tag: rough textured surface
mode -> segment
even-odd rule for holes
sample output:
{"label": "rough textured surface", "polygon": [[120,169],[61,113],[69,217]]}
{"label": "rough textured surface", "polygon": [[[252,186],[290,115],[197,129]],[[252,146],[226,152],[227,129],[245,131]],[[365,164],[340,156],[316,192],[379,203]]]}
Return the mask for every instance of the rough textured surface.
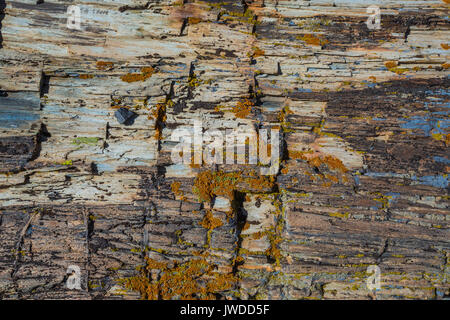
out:
{"label": "rough textured surface", "polygon": [[[250,1],[138,0],[40,1],[0,1],[0,195],[0,299],[137,299],[142,295],[149,298],[334,299],[440,299],[449,297],[450,250],[448,178],[449,168],[449,1],[372,1],[382,9],[381,30],[367,29],[366,0],[260,0]],[[281,128],[282,158],[279,172],[274,177],[257,177],[255,165],[182,166],[171,163],[171,134],[175,128],[190,127],[195,119],[202,121],[205,128],[230,129],[243,125],[257,132],[263,128]],[[366,287],[368,265],[380,266],[382,289],[372,292]],[[81,290],[67,290],[67,266],[76,264],[81,270]],[[67,7],[76,4],[81,6],[81,30],[67,29]],[[122,106],[139,115],[128,125],[120,125],[113,114]],[[186,287],[192,276],[199,281],[196,294]],[[185,280],[175,274],[188,269]],[[166,291],[179,283],[185,289]],[[214,181],[214,189],[208,189],[208,181]]]}

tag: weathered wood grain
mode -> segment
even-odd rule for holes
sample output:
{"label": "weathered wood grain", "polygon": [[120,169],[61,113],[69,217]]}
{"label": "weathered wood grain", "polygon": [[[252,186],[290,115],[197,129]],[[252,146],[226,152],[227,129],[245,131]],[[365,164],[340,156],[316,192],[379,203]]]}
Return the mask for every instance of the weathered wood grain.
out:
{"label": "weathered wood grain", "polygon": [[[138,299],[139,292],[131,290],[130,279],[142,279],[136,267],[149,264],[148,284],[157,288],[154,298],[166,297],[164,278],[182,283],[175,270],[199,261],[210,269],[198,281],[210,291],[194,293],[194,298],[204,298],[206,293],[220,299],[441,299],[449,297],[450,248],[448,179],[449,167],[449,1],[371,1],[382,9],[380,30],[368,30],[365,0],[247,0],[243,1],[195,0],[49,1],[19,0],[0,5],[0,205],[0,299]],[[245,128],[259,134],[265,128],[280,129],[281,165],[274,177],[259,176],[260,165],[181,165],[172,163],[173,131],[181,128],[192,129],[195,120],[203,122],[204,130]],[[381,270],[381,290],[371,291],[366,286],[368,265],[378,265]],[[81,290],[67,289],[67,267],[74,264],[81,268]],[[67,28],[67,8],[71,5],[81,6],[81,30]],[[119,125],[113,113],[122,106],[138,114],[131,125]],[[245,101],[252,105],[248,113],[238,118],[235,106]],[[211,285],[213,279],[226,279],[226,285]],[[174,299],[185,298],[183,290],[169,296]]]}

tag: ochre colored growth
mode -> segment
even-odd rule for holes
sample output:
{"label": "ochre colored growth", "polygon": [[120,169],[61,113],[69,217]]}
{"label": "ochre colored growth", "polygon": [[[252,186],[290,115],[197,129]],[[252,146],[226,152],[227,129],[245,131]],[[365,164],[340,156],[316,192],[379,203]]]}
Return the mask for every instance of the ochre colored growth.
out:
{"label": "ochre colored growth", "polygon": [[391,69],[397,67],[397,65],[398,65],[396,61],[386,61],[384,64],[386,68]]}
{"label": "ochre colored growth", "polygon": [[193,190],[198,196],[200,201],[209,202],[216,196],[223,196],[232,201],[234,200],[235,190],[237,189],[237,185],[241,183],[246,184],[251,189],[255,191],[262,191],[272,189],[274,182],[274,176],[262,176],[258,175],[254,172],[229,172],[231,173],[204,171],[198,174],[194,182]]}
{"label": "ochre colored growth", "polygon": [[153,115],[156,120],[155,121],[155,138],[159,140],[161,139],[162,135],[162,130],[165,122],[167,118],[166,111],[168,105],[172,105],[172,103],[170,100],[164,103],[158,103],[153,111]]}
{"label": "ochre colored growth", "polygon": [[178,197],[182,197],[182,198],[184,197],[184,193],[180,190],[181,183],[179,182],[173,182],[171,185],[172,192]]}
{"label": "ochre colored growth", "polygon": [[[164,300],[179,299],[184,300],[203,299],[216,299],[216,295],[233,288],[238,279],[232,274],[224,274],[214,271],[218,266],[211,264],[204,258],[194,259],[184,263],[173,262],[173,266],[169,266],[169,263],[162,263],[146,257],[147,265],[140,268],[140,275],[125,280],[125,286],[129,289],[137,291],[141,294],[141,298],[147,300],[156,300],[160,299]],[[158,280],[152,280],[152,270],[158,270],[162,273]]]}
{"label": "ochre colored growth", "polygon": [[81,79],[91,79],[95,77],[91,74],[80,74],[79,77]]}
{"label": "ochre colored growth", "polygon": [[254,103],[251,101],[247,99],[246,99],[239,101],[235,107],[233,107],[233,111],[236,117],[239,118],[245,119],[251,112],[252,108],[254,107]]}
{"label": "ochre colored growth", "polygon": [[154,72],[154,68],[150,67],[145,67],[141,68],[141,73],[129,73],[123,76],[121,76],[121,80],[125,82],[132,83],[130,82],[144,81],[151,77],[152,76]]}
{"label": "ochre colored growth", "polygon": [[223,222],[219,219],[214,217],[211,211],[210,210],[206,210],[206,214],[205,214],[204,218],[199,224],[206,229],[212,230],[219,227],[223,225]]}
{"label": "ochre colored growth", "polygon": [[198,87],[202,82],[200,79],[199,80],[194,72],[192,75],[188,77],[188,86],[192,88]]}
{"label": "ochre colored growth", "polygon": [[280,266],[280,260],[282,256],[281,252],[278,246],[282,241],[281,237],[280,237],[275,234],[271,232],[267,232],[267,234],[270,244],[270,246],[265,252],[266,255],[273,259],[278,267]]}
{"label": "ochre colored growth", "polygon": [[255,46],[253,47],[252,48],[252,53],[249,52],[247,55],[250,57],[257,58],[255,57],[263,56],[265,55],[265,51]]}
{"label": "ochre colored growth", "polygon": [[297,38],[303,41],[310,45],[314,45],[319,46],[329,43],[328,42],[326,39],[322,39],[312,34],[306,34],[302,37]]}
{"label": "ochre colored growth", "polygon": [[395,68],[390,68],[389,71],[399,74],[402,74],[410,70],[407,68],[403,68],[393,67]]}
{"label": "ochre colored growth", "polygon": [[208,202],[212,201],[213,197],[218,195],[226,197],[231,200],[234,198],[234,189],[238,179],[239,179],[240,175],[239,173],[228,173],[218,172],[204,171],[199,173],[194,182],[194,192],[199,196],[199,200],[202,201]]}
{"label": "ochre colored growth", "polygon": [[197,24],[201,22],[202,20],[201,18],[195,17],[189,17],[188,19],[188,23],[191,24]]}
{"label": "ochre colored growth", "polygon": [[96,64],[97,69],[100,70],[107,70],[111,69],[114,65],[114,63],[113,62],[101,61],[97,61]]}
{"label": "ochre colored growth", "polygon": [[262,176],[258,175],[258,176],[249,177],[242,179],[242,183],[243,182],[249,186],[251,190],[258,191],[262,191],[270,189],[274,186],[275,180],[274,176]]}
{"label": "ochre colored growth", "polygon": [[341,160],[333,156],[329,155],[308,156],[308,155],[302,152],[289,151],[289,155],[291,159],[296,159],[307,160],[308,164],[314,167],[319,167],[323,164],[327,165],[329,169],[339,171],[343,173],[349,172],[348,170],[344,165]]}

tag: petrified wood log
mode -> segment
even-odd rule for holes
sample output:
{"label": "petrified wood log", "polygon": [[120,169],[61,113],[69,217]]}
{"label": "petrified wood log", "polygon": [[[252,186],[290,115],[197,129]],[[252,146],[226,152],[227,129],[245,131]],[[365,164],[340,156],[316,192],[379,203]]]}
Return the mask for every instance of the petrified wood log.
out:
{"label": "petrified wood log", "polygon": [[[140,299],[216,298],[221,299],[440,299],[449,297],[450,248],[448,179],[449,167],[449,0],[373,1],[381,10],[381,28],[369,29],[366,1],[350,0],[150,0],[99,0],[53,1],[0,1],[0,299]],[[259,136],[264,128],[280,131],[280,166],[275,175],[260,175],[261,164],[174,164],[171,155],[175,145],[170,136],[179,128],[191,129],[195,121],[201,121],[204,130],[245,128]],[[368,286],[369,266],[376,265],[381,272],[379,289]],[[114,114],[119,110],[134,112],[133,121],[121,125]],[[66,24],[78,12],[67,9],[76,5],[79,12],[79,28]],[[74,276],[80,279],[80,287],[67,286]],[[79,267],[79,274],[68,274],[69,266]]]}

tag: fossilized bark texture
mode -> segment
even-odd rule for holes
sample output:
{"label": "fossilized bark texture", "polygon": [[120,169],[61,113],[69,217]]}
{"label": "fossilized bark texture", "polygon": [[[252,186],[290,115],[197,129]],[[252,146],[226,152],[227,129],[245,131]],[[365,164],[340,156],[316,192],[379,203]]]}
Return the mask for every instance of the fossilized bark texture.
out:
{"label": "fossilized bark texture", "polygon": [[[449,296],[450,249],[448,200],[449,142],[449,50],[450,29],[448,1],[429,1],[295,0],[196,1],[164,0],[126,0],[46,1],[1,1],[0,105],[0,298],[128,299],[140,297],[118,281],[137,275],[136,267],[145,264],[145,256],[165,263],[188,262],[201,255],[220,271],[238,277],[234,287],[217,294],[217,298],[267,299],[336,298],[409,298],[438,299]],[[191,128],[194,120],[201,120],[205,129],[231,129],[244,126],[257,132],[263,128],[281,129],[282,160],[279,171],[269,185],[233,180],[230,198],[213,189],[211,201],[201,201],[193,183],[201,171],[219,172],[222,178],[233,172],[251,175],[259,166],[233,165],[199,166],[172,164],[170,134],[177,128]],[[76,264],[81,268],[82,290],[66,289],[67,266]],[[366,285],[368,265],[380,266],[382,289],[370,293]],[[381,7],[381,29],[368,30],[366,7],[372,3]],[[79,5],[81,12],[81,30],[66,28],[68,5]],[[139,114],[131,125],[119,125],[113,114],[121,106]],[[236,117],[236,105],[249,100],[250,109]],[[165,271],[153,270],[154,282]]]}

